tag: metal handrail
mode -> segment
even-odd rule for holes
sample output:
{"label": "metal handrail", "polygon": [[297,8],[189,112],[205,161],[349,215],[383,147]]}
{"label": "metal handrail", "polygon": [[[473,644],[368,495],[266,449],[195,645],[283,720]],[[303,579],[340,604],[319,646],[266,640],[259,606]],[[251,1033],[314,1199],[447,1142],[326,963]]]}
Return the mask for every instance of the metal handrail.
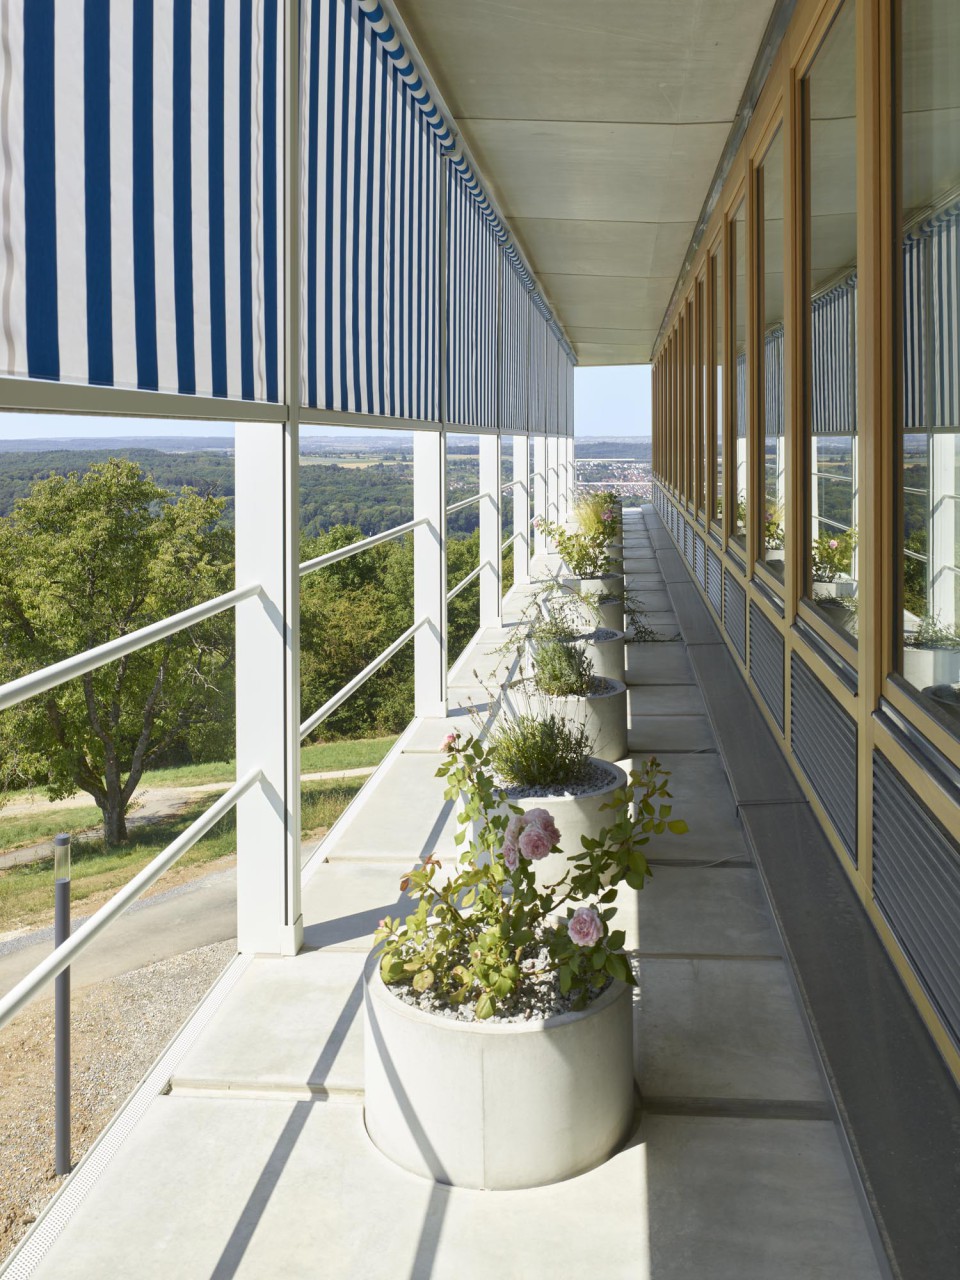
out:
{"label": "metal handrail", "polygon": [[105,904],[74,931],[70,937],[41,962],[0,1000],[0,1030],[46,985],[54,979],[119,916],[225,815],[247,791],[262,779],[264,773],[258,768],[249,772],[217,800],[168,846],[152,860]]}
{"label": "metal handrail", "polygon": [[501,485],[501,493],[505,492],[519,485],[523,485],[524,481],[520,479],[515,479]]}
{"label": "metal handrail", "polygon": [[242,588],[238,588],[164,619],[0,686],[0,712],[19,703],[96,669],[218,614],[259,593],[260,583]]}
{"label": "metal handrail", "polygon": [[421,517],[367,538],[300,564],[299,571],[301,577],[387,541],[397,538],[428,522],[427,517]]}
{"label": "metal handrail", "polygon": [[396,640],[336,694],[325,703],[299,727],[301,741],[315,729],[353,693],[358,689],[382,666],[402,648],[429,619],[423,617],[409,628]]}
{"label": "metal handrail", "polygon": [[501,551],[503,551],[510,547],[515,540],[520,536],[520,530],[518,530],[510,537],[502,543]]}
{"label": "metal handrail", "polygon": [[446,514],[449,515],[479,502],[484,498],[490,496],[488,493],[479,493],[471,497],[446,506]]}
{"label": "metal handrail", "polygon": [[480,564],[458,583],[447,595],[447,603],[449,603],[458,595],[480,574],[482,570],[489,562],[484,562]]}

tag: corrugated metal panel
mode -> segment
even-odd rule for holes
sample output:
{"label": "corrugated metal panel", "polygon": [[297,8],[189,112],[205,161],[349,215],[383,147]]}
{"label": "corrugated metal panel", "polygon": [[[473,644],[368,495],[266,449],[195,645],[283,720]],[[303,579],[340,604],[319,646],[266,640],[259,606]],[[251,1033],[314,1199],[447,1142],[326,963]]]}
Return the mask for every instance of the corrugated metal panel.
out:
{"label": "corrugated metal panel", "polygon": [[702,588],[706,589],[706,572],[705,545],[702,536],[698,533],[694,533],[693,558],[694,573]]}
{"label": "corrugated metal panel", "polygon": [[750,676],[782,731],[784,727],[784,643],[782,635],[754,601],[750,605],[749,665]]}
{"label": "corrugated metal panel", "polygon": [[683,547],[685,559],[687,560],[688,564],[692,564],[693,554],[693,533],[690,524],[684,519],[683,538]]}
{"label": "corrugated metal panel", "polygon": [[742,660],[746,663],[746,597],[744,589],[729,570],[724,570],[724,605],[723,612],[725,628]]}
{"label": "corrugated metal panel", "polygon": [[920,980],[941,1015],[956,1044],[960,1042],[960,916],[960,846],[950,838],[882,756],[875,751],[873,769],[874,826],[873,831],[873,889],[877,903],[910,960]]}
{"label": "corrugated metal panel", "polygon": [[857,813],[857,725],[819,681],[808,666],[794,653],[791,667],[792,689],[791,746],[794,754],[831,820],[844,847],[855,864],[857,860],[856,837]]}
{"label": "corrugated metal panel", "polygon": [[722,602],[723,588],[722,565],[719,557],[712,549],[707,548],[706,588],[709,599],[718,617],[722,616]]}

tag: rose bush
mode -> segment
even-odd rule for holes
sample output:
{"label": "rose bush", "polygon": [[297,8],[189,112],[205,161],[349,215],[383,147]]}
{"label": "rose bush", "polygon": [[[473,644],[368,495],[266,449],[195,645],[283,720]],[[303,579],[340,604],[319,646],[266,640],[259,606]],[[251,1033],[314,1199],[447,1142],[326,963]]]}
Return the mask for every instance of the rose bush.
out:
{"label": "rose bush", "polygon": [[[480,1020],[516,1007],[525,983],[552,971],[573,1008],[583,1008],[613,979],[634,983],[624,951],[625,932],[611,928],[619,884],[640,890],[651,873],[642,849],[654,835],[684,833],[687,824],[673,817],[664,772],[655,758],[631,774],[628,786],[617,791],[610,805],[611,820],[595,840],[584,836],[580,850],[568,851],[566,869],[553,884],[538,888],[533,865],[561,847],[562,834],[547,809],[523,811],[507,803],[503,792],[493,781],[485,749],[475,737],[443,741],[444,760],[436,774],[447,779],[446,799],[465,797],[458,818],[457,845],[466,845],[450,878],[441,877],[442,863],[432,855],[403,878],[400,888],[418,901],[406,919],[385,918],[376,932],[381,977],[387,985],[407,984],[420,993],[429,991],[452,1008],[471,1001]],[[532,957],[548,957],[535,971],[530,966]],[[466,844],[469,823],[480,833]]]}

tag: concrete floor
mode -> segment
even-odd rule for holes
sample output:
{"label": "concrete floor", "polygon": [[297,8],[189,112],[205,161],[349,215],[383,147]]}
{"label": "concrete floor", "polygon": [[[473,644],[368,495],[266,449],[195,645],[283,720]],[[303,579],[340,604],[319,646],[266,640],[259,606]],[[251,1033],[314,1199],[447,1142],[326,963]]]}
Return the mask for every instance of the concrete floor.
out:
{"label": "concrete floor", "polygon": [[[435,1186],[392,1167],[367,1141],[362,1120],[361,967],[379,917],[403,908],[397,883],[406,865],[429,849],[445,847],[452,829],[433,770],[447,721],[420,724],[323,846],[327,861],[311,863],[304,893],[305,949],[295,960],[253,960],[173,1071],[170,1092],[154,1098],[35,1269],[36,1276],[137,1276],[142,1280],[299,1276],[366,1280],[576,1277],[606,1280],[874,1280],[881,1275],[773,926],[683,643],[629,645],[630,750],[657,755],[670,771],[675,814],[688,820],[690,834],[648,846],[655,877],[641,894],[621,889],[621,920],[641,978],[635,1006],[635,1056],[640,1097],[636,1129],[627,1147],[601,1168],[557,1186],[522,1192],[480,1193]],[[650,595],[664,591],[641,515],[630,513],[626,540],[627,570],[641,572]],[[508,600],[508,621],[521,605]]]}

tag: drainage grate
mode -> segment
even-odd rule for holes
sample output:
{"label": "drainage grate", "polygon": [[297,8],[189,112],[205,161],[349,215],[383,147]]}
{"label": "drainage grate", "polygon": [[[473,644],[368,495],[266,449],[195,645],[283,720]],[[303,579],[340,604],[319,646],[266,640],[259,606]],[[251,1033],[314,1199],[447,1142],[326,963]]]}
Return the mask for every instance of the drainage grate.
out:
{"label": "drainage grate", "polygon": [[873,888],[875,899],[955,1041],[960,1048],[960,939],[955,922],[960,918],[960,849],[878,752],[873,753]]}
{"label": "drainage grate", "polygon": [[727,568],[724,572],[724,591],[723,614],[725,627],[742,661],[746,663],[746,595],[744,589]]}
{"label": "drainage grate", "polygon": [[857,823],[857,729],[855,723],[819,681],[808,666],[794,654],[791,667],[792,685],[791,748],[835,828],[852,862],[857,863],[856,827]]}
{"label": "drainage grate", "polygon": [[782,732],[784,728],[784,640],[780,633],[754,601],[750,603],[750,630],[749,634],[750,676]]}

